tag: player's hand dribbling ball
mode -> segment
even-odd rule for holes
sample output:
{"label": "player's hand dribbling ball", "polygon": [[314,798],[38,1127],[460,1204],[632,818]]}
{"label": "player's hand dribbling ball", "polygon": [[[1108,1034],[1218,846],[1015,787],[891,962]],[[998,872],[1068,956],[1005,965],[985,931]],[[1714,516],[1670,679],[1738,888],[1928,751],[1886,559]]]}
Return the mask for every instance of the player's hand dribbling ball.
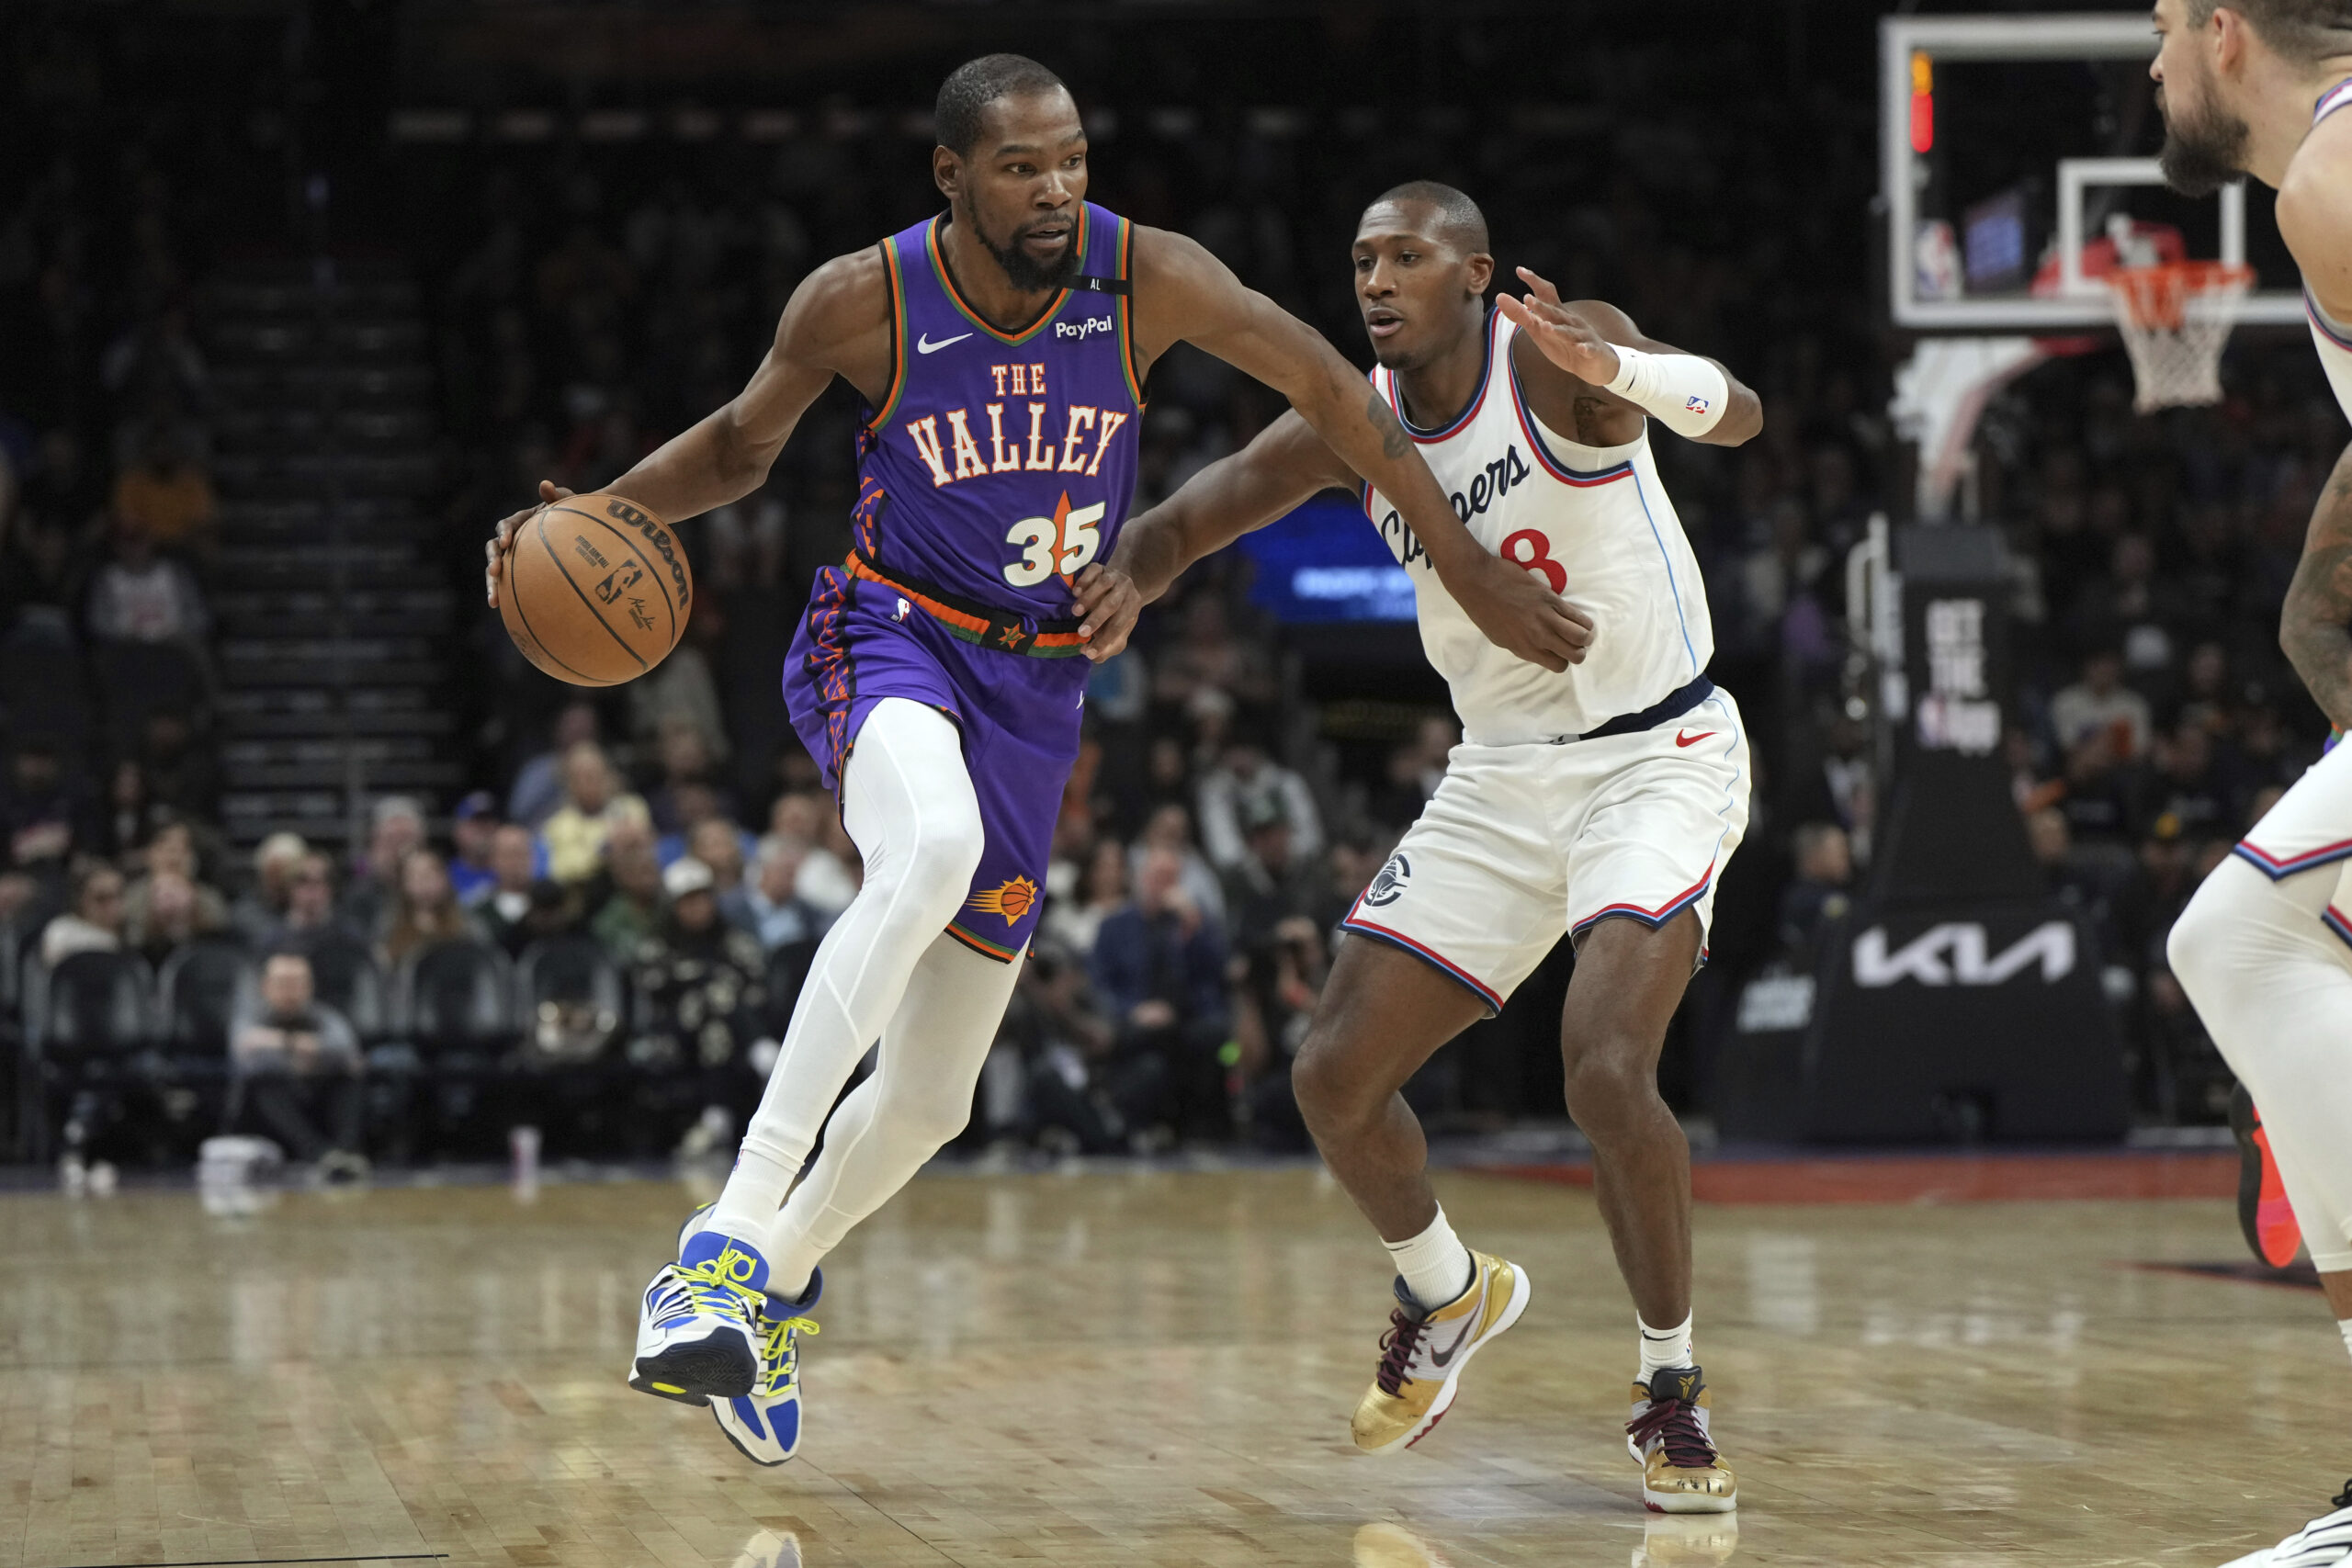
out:
{"label": "player's hand dribbling ball", "polygon": [[488,589],[509,635],[526,658],[546,674],[572,684],[604,687],[629,681],[651,669],[676,645],[691,615],[692,575],[684,552],[663,520],[628,498],[604,493],[577,496],[543,484],[543,505],[504,520],[489,545]]}

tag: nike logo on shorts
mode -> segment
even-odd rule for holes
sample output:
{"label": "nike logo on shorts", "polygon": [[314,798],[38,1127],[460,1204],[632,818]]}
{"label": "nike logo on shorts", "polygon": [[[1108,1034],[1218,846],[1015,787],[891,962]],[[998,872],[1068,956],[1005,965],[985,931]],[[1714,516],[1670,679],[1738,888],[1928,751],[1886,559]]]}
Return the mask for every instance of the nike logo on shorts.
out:
{"label": "nike logo on shorts", "polygon": [[1674,743],[1679,748],[1685,748],[1717,733],[1711,731],[1687,736],[1679,731]]}
{"label": "nike logo on shorts", "polygon": [[929,355],[965,340],[975,334],[967,333],[936,342],[930,341],[926,332],[919,339],[917,346],[919,354]]}

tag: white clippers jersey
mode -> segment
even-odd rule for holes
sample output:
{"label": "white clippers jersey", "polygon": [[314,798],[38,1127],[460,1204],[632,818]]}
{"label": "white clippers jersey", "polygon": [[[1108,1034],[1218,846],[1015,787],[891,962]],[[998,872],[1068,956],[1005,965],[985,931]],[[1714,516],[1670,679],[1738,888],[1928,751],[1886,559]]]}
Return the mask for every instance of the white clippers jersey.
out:
{"label": "white clippers jersey", "polygon": [[[1498,310],[1489,313],[1482,381],[1468,408],[1440,431],[1406,428],[1462,521],[1483,547],[1543,576],[1553,590],[1591,617],[1596,631],[1585,662],[1556,674],[1489,642],[1441,583],[1423,549],[1388,498],[1366,486],[1365,510],[1413,581],[1421,638],[1430,662],[1446,680],[1467,740],[1479,745],[1511,745],[1576,736],[1656,705],[1704,671],[1713,650],[1711,624],[1697,562],[1657,474],[1645,433],[1625,445],[1600,448],[1572,442],[1543,427],[1526,407],[1508,352],[1517,328]],[[1403,422],[1404,412],[1389,370],[1375,367],[1372,380]]]}
{"label": "white clippers jersey", "polygon": [[[2352,419],[2352,324],[2337,322],[2324,315],[2306,290],[2306,304],[2314,342],[2323,366],[2347,419]],[[2314,123],[2352,103],[2352,79],[2346,79],[2322,96],[2315,107]]]}

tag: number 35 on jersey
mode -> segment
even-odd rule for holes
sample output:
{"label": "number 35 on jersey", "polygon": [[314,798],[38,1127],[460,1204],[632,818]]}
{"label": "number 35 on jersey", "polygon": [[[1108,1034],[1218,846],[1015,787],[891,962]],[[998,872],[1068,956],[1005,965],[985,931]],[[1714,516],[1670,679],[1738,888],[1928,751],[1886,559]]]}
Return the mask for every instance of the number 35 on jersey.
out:
{"label": "number 35 on jersey", "polygon": [[1066,491],[1059,498],[1053,515],[1026,518],[1013,524],[1005,537],[1007,543],[1020,548],[1021,556],[1001,568],[1004,580],[1014,587],[1031,587],[1054,575],[1073,576],[1096,558],[1102,547],[1099,528],[1107,512],[1104,502],[1073,508]]}

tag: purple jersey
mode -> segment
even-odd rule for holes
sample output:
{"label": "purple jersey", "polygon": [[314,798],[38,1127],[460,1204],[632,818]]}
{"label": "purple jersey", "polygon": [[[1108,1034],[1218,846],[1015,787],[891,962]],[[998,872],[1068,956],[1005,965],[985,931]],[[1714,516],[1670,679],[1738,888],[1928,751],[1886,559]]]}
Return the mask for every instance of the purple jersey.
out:
{"label": "purple jersey", "polygon": [[1024,948],[1038,910],[1051,833],[1078,741],[1083,688],[1091,670],[1075,630],[1071,578],[1110,553],[1133,496],[1142,403],[1131,357],[1128,223],[1089,203],[1078,236],[1078,276],[1026,331],[1007,334],[988,324],[960,298],[939,248],[944,217],[915,225],[885,242],[893,318],[893,380],[858,433],[859,487],[849,560],[820,573],[786,671],[785,694],[795,726],[835,791],[866,712],[886,696],[922,701],[957,719],[989,842],[966,909],[949,930],[969,947],[1009,961]]}
{"label": "purple jersey", "polygon": [[[1127,296],[1090,288],[1065,289],[1028,331],[1010,335],[988,324],[962,300],[944,261],[939,218],[902,231],[887,243],[893,294],[896,378],[859,436],[860,494],[854,516],[856,551],[882,572],[1050,627],[1070,615],[1072,575],[1109,555],[1134,493],[1141,398],[1133,371]],[[1078,236],[1080,278],[1095,286],[1126,277],[1128,224],[1089,203]],[[1078,654],[1077,639],[1046,630],[1023,652]]]}

